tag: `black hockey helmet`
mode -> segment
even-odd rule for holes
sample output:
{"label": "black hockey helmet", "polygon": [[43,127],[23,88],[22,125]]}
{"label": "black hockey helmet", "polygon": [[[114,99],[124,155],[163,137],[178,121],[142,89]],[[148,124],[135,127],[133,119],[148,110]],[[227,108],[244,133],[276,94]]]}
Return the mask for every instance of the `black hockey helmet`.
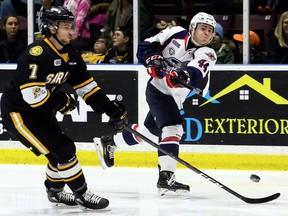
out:
{"label": "black hockey helmet", "polygon": [[50,31],[50,27],[52,26],[58,29],[59,23],[62,22],[73,22],[74,24],[74,15],[67,9],[61,6],[52,6],[51,8],[44,11],[41,15],[42,33],[47,35],[51,34]]}

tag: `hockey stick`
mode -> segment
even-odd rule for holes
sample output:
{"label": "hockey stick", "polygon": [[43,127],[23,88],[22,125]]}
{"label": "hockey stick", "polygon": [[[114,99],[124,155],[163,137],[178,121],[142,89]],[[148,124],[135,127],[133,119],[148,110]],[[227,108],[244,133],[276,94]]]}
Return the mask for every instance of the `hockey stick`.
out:
{"label": "hockey stick", "polygon": [[175,79],[178,83],[187,88],[196,94],[201,96],[202,97],[203,97],[202,92],[201,94],[202,90],[196,88],[184,82],[177,78],[174,78],[174,81]]}
{"label": "hockey stick", "polygon": [[156,148],[163,153],[168,156],[169,156],[181,164],[200,175],[216,185],[233,195],[247,203],[252,204],[258,204],[268,202],[277,199],[280,195],[280,193],[276,193],[272,195],[266,197],[260,198],[251,198],[245,197],[236,192],[228,187],[224,185],[210,176],[206,174],[200,170],[178,157],[163,149],[158,145],[151,140],[146,137],[145,136],[129,127],[130,126],[125,125],[125,129],[131,133],[139,137],[146,142]]}

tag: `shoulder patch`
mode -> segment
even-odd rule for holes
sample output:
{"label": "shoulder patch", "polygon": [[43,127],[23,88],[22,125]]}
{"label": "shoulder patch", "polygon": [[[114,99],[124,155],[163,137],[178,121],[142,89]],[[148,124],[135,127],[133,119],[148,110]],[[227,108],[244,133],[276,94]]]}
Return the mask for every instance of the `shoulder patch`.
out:
{"label": "shoulder patch", "polygon": [[215,61],[216,59],[215,55],[211,52],[207,53],[205,53],[209,58],[211,61]]}
{"label": "shoulder patch", "polygon": [[32,47],[29,51],[30,54],[34,56],[38,56],[42,54],[43,52],[43,48],[40,46],[36,46]]}

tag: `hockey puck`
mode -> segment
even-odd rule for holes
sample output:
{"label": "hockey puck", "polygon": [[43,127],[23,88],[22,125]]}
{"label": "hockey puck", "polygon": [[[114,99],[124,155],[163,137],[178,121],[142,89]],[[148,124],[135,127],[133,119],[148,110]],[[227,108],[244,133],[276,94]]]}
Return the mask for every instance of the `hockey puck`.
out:
{"label": "hockey puck", "polygon": [[252,174],[251,173],[250,179],[254,182],[259,182],[260,181],[260,177],[258,175]]}

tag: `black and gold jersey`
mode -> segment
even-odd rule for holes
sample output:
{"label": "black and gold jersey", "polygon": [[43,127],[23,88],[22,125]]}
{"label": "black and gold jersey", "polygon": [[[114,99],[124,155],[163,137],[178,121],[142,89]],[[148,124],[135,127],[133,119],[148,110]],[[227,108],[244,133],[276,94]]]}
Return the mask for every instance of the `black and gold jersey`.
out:
{"label": "black and gold jersey", "polygon": [[56,91],[66,82],[74,88],[78,96],[82,97],[86,103],[90,105],[97,112],[101,114],[105,111],[108,102],[110,101],[97,84],[94,79],[87,70],[86,65],[81,56],[71,45],[65,45],[61,51],[57,50],[53,44],[46,37],[44,40],[36,41],[28,46],[24,51],[19,59],[18,59],[15,77],[6,89],[6,100],[4,101],[11,111],[27,111],[32,109],[37,110],[53,110],[58,104],[60,99]]}

